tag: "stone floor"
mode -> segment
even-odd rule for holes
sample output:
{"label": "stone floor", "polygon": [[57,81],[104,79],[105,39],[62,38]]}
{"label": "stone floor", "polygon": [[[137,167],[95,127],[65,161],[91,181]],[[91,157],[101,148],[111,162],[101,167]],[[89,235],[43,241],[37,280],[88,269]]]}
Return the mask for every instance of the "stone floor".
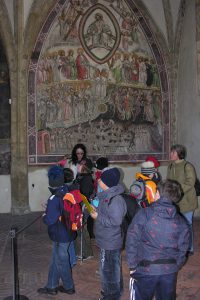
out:
{"label": "stone floor", "polygon": [[[37,221],[17,235],[18,253],[18,272],[20,295],[24,295],[30,300],[39,300],[48,299],[63,300],[67,299],[82,300],[99,300],[100,283],[99,278],[95,272],[98,268],[98,249],[93,242],[94,254],[94,258],[82,263],[79,262],[73,269],[73,274],[76,290],[76,294],[72,295],[67,295],[59,293],[57,296],[41,296],[37,294],[37,289],[44,286],[47,278],[49,262],[51,254],[51,243],[48,238],[46,227],[42,222],[40,217],[40,213],[32,213],[27,215],[14,217],[9,214],[0,214],[0,300],[12,296],[13,290],[13,279],[12,264],[11,247],[10,230],[12,226],[17,227],[19,230],[25,228],[27,224],[31,224],[37,217]],[[195,254],[191,256],[181,271],[179,272],[177,290],[177,300],[200,300],[200,255],[200,220],[195,220],[194,229],[195,227]],[[123,252],[123,270],[125,290],[121,300],[129,300],[128,286],[129,276]]]}

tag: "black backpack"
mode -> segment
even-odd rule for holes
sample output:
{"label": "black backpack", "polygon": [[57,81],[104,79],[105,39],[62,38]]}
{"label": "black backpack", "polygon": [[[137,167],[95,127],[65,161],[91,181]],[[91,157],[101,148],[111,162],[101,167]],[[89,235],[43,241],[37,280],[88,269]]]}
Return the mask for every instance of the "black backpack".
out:
{"label": "black backpack", "polygon": [[[194,186],[196,192],[196,196],[200,196],[200,181],[196,176],[196,180]],[[185,171],[186,165],[191,163],[187,162],[186,162],[184,166],[184,173]]]}
{"label": "black backpack", "polygon": [[[121,195],[123,198],[126,204],[127,208],[127,212],[122,221],[121,227],[121,231],[123,236],[123,250],[125,247],[126,237],[128,228],[130,224],[131,223],[133,218],[136,214],[137,212],[141,207],[132,195],[128,193],[122,193]],[[114,197],[112,198],[110,198],[109,204],[109,206],[111,202]]]}

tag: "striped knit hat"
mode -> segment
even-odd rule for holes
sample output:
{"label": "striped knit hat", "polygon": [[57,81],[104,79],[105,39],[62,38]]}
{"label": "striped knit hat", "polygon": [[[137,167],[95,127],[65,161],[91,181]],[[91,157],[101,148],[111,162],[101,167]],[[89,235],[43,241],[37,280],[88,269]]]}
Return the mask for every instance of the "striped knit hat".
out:
{"label": "striped knit hat", "polygon": [[146,161],[142,163],[141,168],[141,172],[142,174],[147,176],[151,174],[154,174],[155,173],[155,169],[154,164],[152,161]]}

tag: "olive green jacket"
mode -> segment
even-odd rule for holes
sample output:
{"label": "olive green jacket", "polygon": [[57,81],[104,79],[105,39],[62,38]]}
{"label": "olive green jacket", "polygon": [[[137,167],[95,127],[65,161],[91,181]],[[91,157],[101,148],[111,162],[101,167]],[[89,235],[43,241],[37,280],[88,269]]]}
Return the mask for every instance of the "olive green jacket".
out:
{"label": "olive green jacket", "polygon": [[186,212],[193,211],[197,208],[198,204],[198,199],[196,195],[196,192],[194,187],[196,179],[196,174],[195,169],[192,164],[189,163],[184,160],[181,160],[181,161],[177,163],[173,162],[170,163],[168,167],[167,174],[167,179],[171,179],[176,180],[181,184],[184,194],[183,198],[181,200],[178,204],[180,209],[180,212],[184,213]]}

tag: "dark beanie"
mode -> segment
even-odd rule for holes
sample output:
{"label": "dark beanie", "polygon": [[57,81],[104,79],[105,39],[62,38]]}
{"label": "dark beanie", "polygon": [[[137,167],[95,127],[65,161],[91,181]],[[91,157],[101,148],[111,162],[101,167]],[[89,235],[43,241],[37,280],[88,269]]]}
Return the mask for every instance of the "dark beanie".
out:
{"label": "dark beanie", "polygon": [[54,166],[50,168],[48,172],[49,186],[53,188],[55,188],[60,187],[64,185],[64,175],[63,168],[59,166]]}
{"label": "dark beanie", "polygon": [[101,157],[97,159],[96,164],[96,168],[99,170],[103,170],[103,169],[108,167],[108,159],[105,157]]}
{"label": "dark beanie", "polygon": [[116,168],[112,168],[107,170],[102,173],[101,178],[102,182],[108,187],[112,187],[117,185],[119,183],[120,177],[120,173],[118,169]]}

